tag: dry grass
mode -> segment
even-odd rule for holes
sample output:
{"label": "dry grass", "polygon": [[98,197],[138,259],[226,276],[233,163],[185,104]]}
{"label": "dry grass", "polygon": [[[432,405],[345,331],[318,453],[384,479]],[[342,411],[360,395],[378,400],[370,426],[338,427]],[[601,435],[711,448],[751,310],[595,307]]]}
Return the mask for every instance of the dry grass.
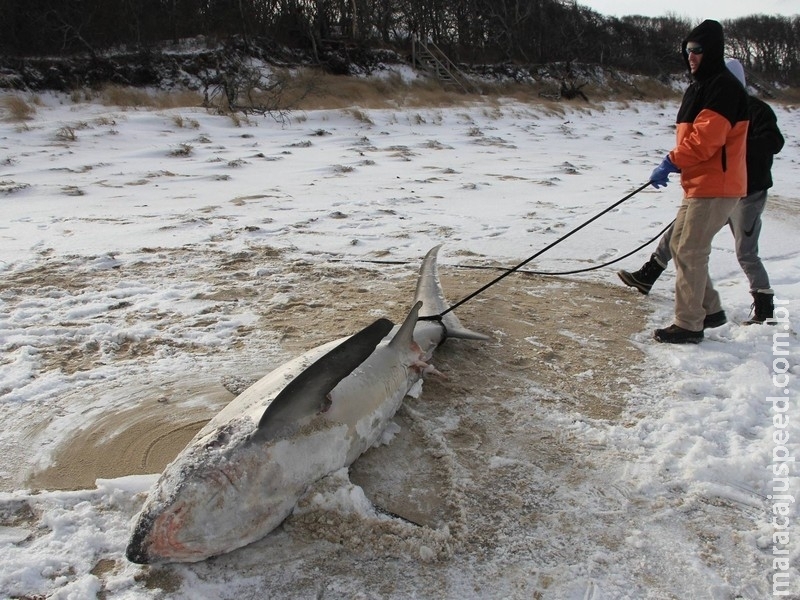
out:
{"label": "dry grass", "polygon": [[107,116],[101,116],[94,119],[94,123],[99,126],[106,126],[113,127],[117,125],[116,121],[113,117],[105,115]]}
{"label": "dry grass", "polygon": [[170,151],[169,155],[173,157],[186,157],[191,155],[194,149],[192,145],[186,143],[182,143],[176,148]]}
{"label": "dry grass", "polygon": [[250,125],[254,122],[250,116],[246,114],[233,111],[229,111],[224,114],[230,119],[234,126],[239,127]]}
{"label": "dry grass", "polygon": [[648,100],[681,98],[682,93],[654,79],[645,78],[637,81],[634,86],[630,86],[623,84],[617,84],[618,92],[624,99]]}
{"label": "dry grass", "polygon": [[[367,79],[343,76],[336,76],[311,70],[303,70],[295,78],[300,88],[311,78],[313,92],[295,103],[288,102],[287,108],[306,110],[323,109],[351,109],[355,107],[366,109],[393,108],[428,108],[461,106],[480,101],[482,103],[498,101],[502,98],[542,106],[549,111],[562,112],[566,106],[579,107],[588,105],[583,99],[557,100],[558,87],[551,83],[480,83],[481,93],[466,93],[460,89],[444,86],[438,81],[431,79],[418,79],[411,82],[404,81],[397,73],[380,78]],[[679,98],[680,94],[658,81],[642,79],[634,85],[623,82],[611,82],[605,87],[589,84],[581,88],[592,103],[605,101],[660,100]]]}
{"label": "dry grass", "polygon": [[[633,83],[611,79],[602,87],[592,83],[581,87],[589,102],[579,98],[571,100],[557,99],[558,87],[551,82],[517,83],[512,81],[499,83],[481,83],[481,93],[466,93],[460,89],[443,86],[439,81],[425,78],[407,82],[397,73],[370,79],[358,77],[333,75],[314,69],[307,68],[281,74],[282,88],[279,96],[273,96],[276,111],[294,112],[292,120],[302,119],[302,111],[325,109],[339,109],[347,111],[356,119],[368,125],[371,117],[363,110],[390,108],[449,108],[480,103],[486,105],[509,99],[534,106],[549,113],[562,114],[566,109],[601,108],[601,102],[663,101],[680,99],[682,93],[653,79],[642,78]],[[72,92],[72,102],[96,102],[120,108],[144,108],[165,109],[201,107],[204,102],[201,93],[188,90],[165,92],[113,85],[108,85],[98,89],[85,89]],[[0,100],[0,109],[4,109],[6,120],[24,123],[36,114],[36,98],[27,99],[19,95],[8,95]],[[790,105],[800,104],[800,90],[786,89],[774,101]],[[249,118],[243,113],[224,111],[239,126],[249,124]],[[196,121],[177,116],[174,124],[179,127],[197,128]]]}
{"label": "dry grass", "polygon": [[775,98],[764,98],[769,102],[777,102],[786,106],[796,108],[800,107],[800,88],[785,88],[776,93]]}
{"label": "dry grass", "polygon": [[26,121],[32,119],[36,112],[35,99],[27,100],[21,96],[17,95],[10,95],[2,98],[2,102],[0,102],[0,108],[2,108],[5,114],[4,116],[5,120],[16,122]]}
{"label": "dry grass", "polygon": [[[543,107],[549,111],[560,112],[567,106],[578,107],[587,105],[583,99],[557,100],[558,87],[551,83],[480,83],[481,93],[466,93],[459,88],[443,86],[441,82],[427,77],[406,82],[397,72],[369,79],[358,77],[332,75],[316,69],[305,68],[290,72],[285,70],[275,74],[282,86],[278,95],[273,91],[263,92],[269,95],[265,105],[272,106],[277,111],[302,111],[324,109],[339,109],[352,111],[388,108],[438,108],[464,106],[478,102],[487,103],[505,98]],[[202,93],[190,91],[165,92],[113,85],[108,85],[96,90],[79,90],[70,95],[74,102],[100,102],[105,105],[123,108],[148,108],[165,109],[203,106]],[[581,88],[591,102],[666,99],[680,96],[674,90],[653,80],[642,80],[633,85],[620,81],[610,82],[605,88],[590,84]],[[10,99],[21,104],[16,113],[24,115],[25,102],[20,98]],[[353,116],[357,119],[362,118],[354,111]],[[223,114],[236,114],[224,109]],[[244,124],[236,120],[235,125]]]}
{"label": "dry grass", "polygon": [[73,142],[77,141],[77,137],[76,128],[69,125],[65,125],[57,130],[55,134],[55,138],[59,141],[66,142]]}
{"label": "dry grass", "polygon": [[179,128],[190,128],[197,129],[200,127],[200,123],[195,119],[183,117],[185,116],[178,114],[172,117],[172,122]]}
{"label": "dry grass", "polygon": [[480,97],[446,89],[436,80],[420,80],[410,83],[403,81],[399,75],[394,74],[381,78],[366,79],[346,76],[337,76],[310,70],[304,70],[297,74],[296,80],[298,88],[310,87],[311,92],[291,103],[291,95],[287,95],[287,107],[303,110],[330,109],[347,109],[355,107],[366,109],[409,107],[435,107],[465,104]]}
{"label": "dry grass", "polygon": [[357,121],[365,125],[374,125],[374,121],[363,111],[358,108],[353,107],[346,110],[346,113],[350,115]]}
{"label": "dry grass", "polygon": [[81,94],[86,101],[98,101],[107,106],[113,106],[123,108],[150,108],[163,109],[193,107],[198,107],[202,105],[202,97],[199,93],[188,90],[167,92],[147,90],[119,85],[107,85],[99,90],[92,92],[84,91],[73,95],[74,102]]}

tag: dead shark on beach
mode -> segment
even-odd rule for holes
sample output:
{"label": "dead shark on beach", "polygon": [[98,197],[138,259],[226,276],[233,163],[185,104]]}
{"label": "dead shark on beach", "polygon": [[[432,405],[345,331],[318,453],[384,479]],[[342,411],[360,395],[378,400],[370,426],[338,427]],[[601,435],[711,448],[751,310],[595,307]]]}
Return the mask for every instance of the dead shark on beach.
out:
{"label": "dead shark on beach", "polygon": [[298,500],[314,482],[350,464],[377,441],[409,392],[427,372],[436,371],[429,363],[435,349],[448,337],[487,341],[490,337],[464,328],[448,308],[436,269],[439,245],[427,253],[421,267],[412,309],[401,326],[381,318],[352,336],[335,340],[309,351],[274,370],[241,393],[205,425],[166,468],[150,492],[135,522],[126,555],[134,563],[194,562],[225,553],[263,538],[291,514]]}

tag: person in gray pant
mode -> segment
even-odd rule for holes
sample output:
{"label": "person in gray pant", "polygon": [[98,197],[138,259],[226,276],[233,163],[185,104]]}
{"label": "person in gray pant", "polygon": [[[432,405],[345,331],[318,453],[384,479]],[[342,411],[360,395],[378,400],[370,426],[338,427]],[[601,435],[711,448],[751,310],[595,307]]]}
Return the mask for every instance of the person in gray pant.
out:
{"label": "person in gray pant", "polygon": [[[774,323],[774,292],[770,286],[768,274],[759,256],[758,241],[762,226],[761,218],[767,199],[767,191],[773,184],[771,173],[773,158],[783,148],[784,139],[777,125],[777,119],[772,109],[762,100],[748,95],[749,124],[747,138],[746,160],[747,168],[747,196],[741,198],[729,218],[728,224],[734,236],[737,259],[749,281],[751,294],[754,300],[752,317],[743,324]],[[631,272],[621,270],[617,274],[625,284],[637,288],[643,295],[648,293],[671,259],[670,241],[673,230],[671,226],[664,234],[650,260],[637,271]],[[746,86],[743,67],[737,59],[730,59],[725,63],[729,70]],[[704,329],[723,325],[725,321],[720,322],[704,322]]]}

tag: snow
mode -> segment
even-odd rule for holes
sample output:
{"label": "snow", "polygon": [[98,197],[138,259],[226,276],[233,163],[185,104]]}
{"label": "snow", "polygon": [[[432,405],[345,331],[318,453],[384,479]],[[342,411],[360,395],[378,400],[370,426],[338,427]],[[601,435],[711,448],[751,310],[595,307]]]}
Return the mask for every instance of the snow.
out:
{"label": "snow", "polygon": [[[178,391],[191,400],[179,409],[206,420],[218,409],[222,392],[213,388],[224,377],[254,378],[316,344],[350,333],[335,316],[354,294],[367,299],[395,281],[409,282],[427,249],[444,242],[440,264],[515,265],[641,185],[672,145],[675,102],[539,105],[496,99],[460,107],[307,111],[286,124],[255,118],[243,125],[198,109],[122,110],[45,95],[31,122],[0,122],[0,454],[0,597],[148,599],[298,597],[373,598],[769,598],[777,564],[789,574],[788,596],[800,598],[800,533],[795,455],[800,437],[798,318],[800,314],[800,192],[800,111],[773,103],[788,144],[775,162],[761,250],[780,304],[776,327],[737,325],[748,317],[751,300],[727,230],[716,237],[710,271],[732,322],[709,332],[698,347],[659,345],[650,331],[671,321],[673,270],[642,303],[648,323],[629,340],[644,358],[628,372],[615,373],[624,407],[617,418],[590,417],[560,401],[539,380],[545,365],[534,366],[501,406],[517,420],[482,456],[485,480],[503,501],[495,507],[479,502],[485,489],[452,445],[453,433],[468,437],[470,423],[499,418],[480,408],[503,375],[487,365],[483,388],[461,389],[463,412],[437,407],[419,389],[401,427],[394,424],[382,440],[390,450],[409,421],[450,477],[445,496],[457,506],[446,526],[421,528],[375,511],[361,488],[338,471],[310,492],[284,527],[248,548],[195,565],[139,566],[127,562],[124,555],[132,520],[158,473],[98,478],[95,487],[66,491],[33,489],[27,477],[53,464],[64,444],[110,414],[130,415],[154,397],[167,408]],[[557,271],[600,264],[650,239],[674,216],[681,194],[675,177],[665,191],[647,188],[585,230],[541,256],[529,268]],[[529,283],[528,296],[548,297],[554,286],[594,282],[620,286],[610,266],[556,283]],[[573,352],[603,351],[592,331],[561,327],[559,347]],[[409,309],[410,295],[378,301],[358,322]],[[525,450],[530,435],[576,452],[542,457]],[[263,297],[263,314],[221,284],[238,278],[252,297]],[[278,324],[283,308],[300,304],[310,322]],[[588,390],[599,373],[589,366],[571,374]],[[281,345],[291,327],[304,329],[303,344]],[[531,336],[527,361],[552,347]],[[372,275],[348,282],[347,265],[359,265]],[[492,539],[479,537],[475,520],[491,524]],[[638,269],[647,249],[620,264]],[[790,479],[787,491],[775,491],[773,477]],[[236,266],[247,253],[257,253],[256,265]],[[114,439],[121,424],[109,422],[104,440]],[[75,131],[74,142],[57,134],[67,127]],[[488,282],[492,270],[469,273]],[[402,266],[371,264],[370,260],[398,261]],[[482,299],[479,310],[491,311],[491,299]],[[492,331],[501,346],[508,332]]]}

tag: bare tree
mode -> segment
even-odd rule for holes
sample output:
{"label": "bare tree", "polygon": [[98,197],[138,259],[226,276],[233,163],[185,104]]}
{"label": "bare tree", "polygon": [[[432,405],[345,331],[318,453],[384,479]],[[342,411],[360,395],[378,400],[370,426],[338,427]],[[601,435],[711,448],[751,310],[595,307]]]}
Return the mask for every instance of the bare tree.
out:
{"label": "bare tree", "polygon": [[[335,65],[327,58],[335,48],[364,48],[380,45],[405,49],[412,35],[432,41],[457,61],[534,64],[575,61],[629,69],[654,76],[683,69],[678,46],[692,25],[674,15],[658,18],[634,16],[619,18],[605,17],[571,0],[3,0],[0,4],[0,52],[7,57],[85,53],[95,56],[109,47],[123,46],[145,49],[162,42],[202,36],[214,43],[236,38],[250,54],[265,56],[263,48],[280,45],[311,55],[320,64]],[[758,15],[724,22],[729,52],[741,59],[750,70],[786,83],[800,81],[800,18]]]}

